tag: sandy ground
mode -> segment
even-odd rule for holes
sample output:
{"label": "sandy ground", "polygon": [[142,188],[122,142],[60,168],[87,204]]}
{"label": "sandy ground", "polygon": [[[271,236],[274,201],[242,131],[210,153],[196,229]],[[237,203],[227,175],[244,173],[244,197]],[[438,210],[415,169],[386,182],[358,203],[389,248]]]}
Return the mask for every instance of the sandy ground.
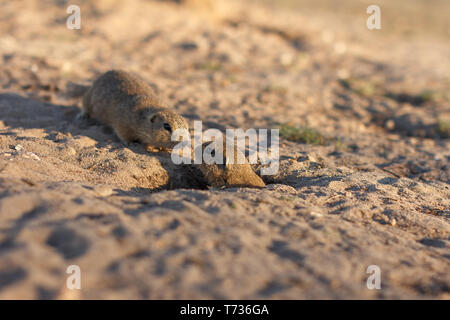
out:
{"label": "sandy ground", "polygon": [[[433,9],[413,29],[406,18],[387,9],[382,31],[369,31],[365,27],[367,1],[351,1],[344,16],[331,14],[302,1],[307,11],[288,7],[264,7],[259,3],[240,5],[231,1],[202,3],[192,0],[188,6],[158,1],[101,1],[92,4],[81,2],[82,30],[66,29],[66,1],[5,1],[0,6],[0,298],[83,299],[227,298],[348,299],[450,298],[450,61],[449,33],[441,13],[448,12],[448,3],[433,0]],[[89,84],[96,76],[114,67],[139,73],[165,100],[191,122],[201,120],[209,128],[287,128],[295,133],[280,140],[280,171],[274,176],[264,176],[267,188],[204,189],[187,168],[174,165],[167,154],[146,152],[140,145],[124,146],[110,129],[90,121],[76,120],[81,101],[72,94],[75,84]],[[66,290],[67,266],[79,265],[82,275],[82,290]],[[369,290],[366,285],[368,265],[378,265],[381,270],[381,290]],[[297,138],[295,128],[308,126],[324,136],[317,144]],[[423,1],[412,1],[404,13],[422,12]]]}

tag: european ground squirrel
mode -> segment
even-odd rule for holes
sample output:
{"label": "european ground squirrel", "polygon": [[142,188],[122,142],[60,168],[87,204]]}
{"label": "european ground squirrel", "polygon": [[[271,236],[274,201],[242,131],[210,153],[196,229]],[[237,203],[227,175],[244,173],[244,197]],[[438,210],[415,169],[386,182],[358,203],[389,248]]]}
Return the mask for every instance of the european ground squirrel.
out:
{"label": "european ground squirrel", "polygon": [[183,117],[168,108],[155,94],[153,89],[144,81],[137,76],[121,70],[113,70],[105,73],[97,79],[85,94],[83,100],[83,110],[82,117],[86,115],[111,127],[124,143],[137,142],[144,144],[148,148],[157,148],[170,149],[179,142],[171,140],[172,132],[178,129],[188,129],[188,123]]}
{"label": "european ground squirrel", "polygon": [[[261,178],[255,173],[243,154],[235,144],[232,144],[234,149],[234,156],[227,152],[226,145],[226,140],[223,143],[221,158],[222,156],[222,164],[208,164],[204,162],[198,166],[204,178],[209,186],[217,188],[226,187],[265,187],[265,184]],[[213,158],[218,149],[216,142],[206,142],[201,145],[202,154],[207,146],[211,150]],[[242,160],[243,158],[243,163],[238,163],[239,153]]]}

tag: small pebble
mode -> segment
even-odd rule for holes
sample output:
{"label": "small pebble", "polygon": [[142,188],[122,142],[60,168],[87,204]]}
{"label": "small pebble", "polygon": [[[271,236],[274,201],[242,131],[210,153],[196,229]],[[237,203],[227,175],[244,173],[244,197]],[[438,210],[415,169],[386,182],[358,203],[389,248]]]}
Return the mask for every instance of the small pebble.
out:
{"label": "small pebble", "polygon": [[32,158],[39,161],[41,160],[40,157],[39,157],[35,154],[31,152],[28,152],[27,155]]}
{"label": "small pebble", "polygon": [[294,57],[292,53],[283,53],[280,58],[280,61],[282,65],[287,66],[292,64],[294,59]]}
{"label": "small pebble", "polygon": [[95,187],[95,191],[99,196],[104,197],[105,197],[109,196],[113,194],[113,191],[111,187],[101,185],[102,186],[97,186]]}
{"label": "small pebble", "polygon": [[394,130],[395,128],[395,122],[392,120],[388,120],[385,124],[386,129],[390,130]]}
{"label": "small pebble", "polygon": [[75,155],[77,153],[75,149],[74,148],[69,146],[68,148],[67,146],[67,153],[70,155]]}
{"label": "small pebble", "polygon": [[313,216],[318,217],[322,217],[323,215],[323,214],[313,211],[312,211],[309,213]]}

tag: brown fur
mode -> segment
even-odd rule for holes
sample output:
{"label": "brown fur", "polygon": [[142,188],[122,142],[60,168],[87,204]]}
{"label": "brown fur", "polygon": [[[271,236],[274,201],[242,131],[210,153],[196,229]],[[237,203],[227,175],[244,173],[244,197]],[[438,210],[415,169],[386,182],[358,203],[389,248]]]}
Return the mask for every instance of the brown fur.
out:
{"label": "brown fur", "polygon": [[[208,185],[218,188],[223,187],[265,187],[265,183],[263,181],[253,170],[240,150],[234,144],[234,160],[226,151],[226,142],[223,142],[223,157],[222,164],[207,164],[204,162],[198,166],[203,175]],[[202,153],[206,147],[212,144],[211,146],[216,152],[217,148],[215,142],[207,142],[202,144]],[[245,161],[243,164],[237,164],[238,154],[239,152]]]}
{"label": "brown fur", "polygon": [[163,148],[172,148],[177,142],[171,142],[171,132],[165,128],[169,128],[172,132],[178,129],[188,129],[188,125],[186,120],[175,112],[167,108],[165,104],[155,96],[153,89],[139,77],[121,70],[113,70],[105,73],[96,80],[84,96],[83,101],[83,110],[85,114],[113,128],[118,137],[126,143],[138,141],[148,147]]}

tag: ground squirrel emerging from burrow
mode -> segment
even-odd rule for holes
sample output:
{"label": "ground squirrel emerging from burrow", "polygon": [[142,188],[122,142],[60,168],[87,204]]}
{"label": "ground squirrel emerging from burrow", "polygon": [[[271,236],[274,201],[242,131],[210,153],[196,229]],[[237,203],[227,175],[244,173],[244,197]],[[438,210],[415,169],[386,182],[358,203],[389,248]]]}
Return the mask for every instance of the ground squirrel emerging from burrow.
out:
{"label": "ground squirrel emerging from burrow", "polygon": [[[204,162],[198,166],[203,175],[203,177],[208,185],[215,188],[230,187],[265,187],[265,184],[261,178],[255,173],[243,154],[235,144],[231,143],[230,144],[234,149],[231,155],[227,150],[227,142],[223,140],[223,144],[220,151],[216,142],[205,142],[200,146],[202,154],[207,146],[210,151],[213,158],[218,151],[222,159],[220,164],[216,163],[208,164]],[[238,162],[239,153],[241,158],[242,156],[243,164]]]}
{"label": "ground squirrel emerging from burrow", "polygon": [[154,91],[144,80],[133,74],[120,70],[111,70],[99,77],[88,90],[83,97],[83,110],[79,117],[90,117],[111,127],[120,139],[127,144],[134,142],[141,143],[150,150],[155,148],[166,149],[172,148],[179,142],[171,140],[172,132],[178,129],[189,129],[186,119],[170,109],[155,95]]}

